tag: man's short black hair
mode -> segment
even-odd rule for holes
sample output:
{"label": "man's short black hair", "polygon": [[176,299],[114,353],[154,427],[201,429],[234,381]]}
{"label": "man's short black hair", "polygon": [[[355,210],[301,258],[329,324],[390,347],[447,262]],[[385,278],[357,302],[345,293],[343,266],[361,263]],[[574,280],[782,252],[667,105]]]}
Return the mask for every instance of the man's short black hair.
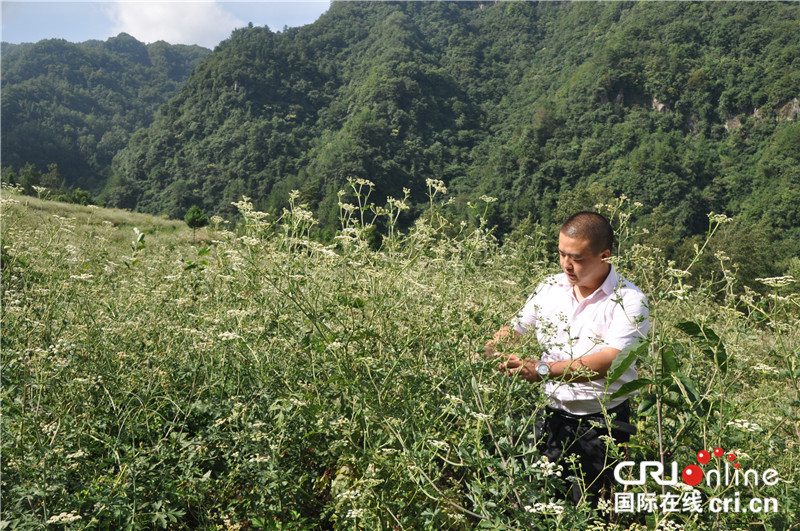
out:
{"label": "man's short black hair", "polygon": [[562,224],[560,232],[571,238],[582,239],[589,240],[591,249],[596,255],[605,250],[613,251],[614,239],[614,233],[610,224],[606,218],[597,212],[583,211],[575,214]]}

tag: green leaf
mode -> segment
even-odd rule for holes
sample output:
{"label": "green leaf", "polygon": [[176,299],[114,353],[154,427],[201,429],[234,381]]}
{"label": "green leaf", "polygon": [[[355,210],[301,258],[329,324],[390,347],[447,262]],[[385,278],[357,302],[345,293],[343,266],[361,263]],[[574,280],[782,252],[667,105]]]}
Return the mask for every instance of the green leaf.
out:
{"label": "green leaf", "polygon": [[710,359],[715,362],[723,376],[727,374],[727,363],[728,359],[726,350],[724,344],[721,339],[712,329],[692,321],[686,321],[675,324],[675,327],[687,334],[692,340],[704,353]]}
{"label": "green leaf", "polygon": [[649,384],[653,384],[653,381],[647,378],[639,378],[624,384],[614,393],[609,397],[612,399],[629,394]]}
{"label": "green leaf", "polygon": [[699,416],[703,416],[706,409],[707,402],[703,400],[700,394],[689,377],[679,372],[674,372],[672,376],[677,386],[687,405]]}
{"label": "green leaf", "polygon": [[695,322],[691,321],[684,321],[678,323],[674,325],[675,327],[691,336],[695,337],[702,336],[702,327]]}
{"label": "green leaf", "polygon": [[689,404],[693,404],[699,401],[699,395],[690,379],[686,376],[679,372],[677,372],[672,374],[673,379],[684,398]]}
{"label": "green leaf", "polygon": [[647,416],[649,412],[656,404],[656,394],[649,393],[644,395],[641,401],[637,410],[638,415]]}
{"label": "green leaf", "polygon": [[611,385],[621,377],[625,372],[646,349],[648,344],[644,342],[635,349],[620,352],[613,361],[606,376],[606,385]]}
{"label": "green leaf", "polygon": [[678,371],[678,367],[675,358],[675,354],[673,348],[666,348],[661,351],[662,369],[662,378],[667,378],[673,373]]}

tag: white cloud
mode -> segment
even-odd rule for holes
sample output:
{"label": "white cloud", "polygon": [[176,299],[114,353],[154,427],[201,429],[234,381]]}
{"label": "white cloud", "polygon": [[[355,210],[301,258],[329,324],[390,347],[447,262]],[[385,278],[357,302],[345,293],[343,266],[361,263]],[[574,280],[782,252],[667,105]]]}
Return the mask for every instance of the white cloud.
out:
{"label": "white cloud", "polygon": [[233,29],[245,26],[245,23],[224,9],[221,3],[214,1],[162,1],[158,2],[120,1],[109,5],[109,16],[114,26],[114,35],[124,31],[142,42],[148,43],[163,40],[172,44],[197,44],[212,49],[221,41],[229,37]]}

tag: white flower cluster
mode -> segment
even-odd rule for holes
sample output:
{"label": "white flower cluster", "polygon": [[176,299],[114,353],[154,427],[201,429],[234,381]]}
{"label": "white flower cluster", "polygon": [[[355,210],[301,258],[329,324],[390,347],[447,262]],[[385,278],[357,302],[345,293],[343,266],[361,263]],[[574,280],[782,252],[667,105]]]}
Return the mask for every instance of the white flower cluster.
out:
{"label": "white flower cluster", "polygon": [[353,519],[361,517],[364,513],[365,509],[361,508],[359,509],[351,509],[347,511],[346,518],[349,519]]}
{"label": "white flower cluster", "polygon": [[558,515],[562,514],[564,511],[564,507],[561,505],[554,502],[543,503],[539,502],[532,505],[528,505],[524,507],[525,512],[538,513],[544,513]]}
{"label": "white flower cluster", "polygon": [[77,247],[71,244],[68,244],[63,248],[70,253],[70,257],[65,259],[66,262],[71,263],[78,263],[81,252]]}
{"label": "white flower cluster", "polygon": [[463,400],[459,397],[454,395],[449,394],[445,394],[445,398],[451,402],[458,405],[463,404]]}
{"label": "white flower cluster", "polygon": [[362,186],[375,187],[374,183],[366,179],[359,178],[355,179],[351,178],[348,178],[348,182],[352,184],[356,184],[357,185]]}
{"label": "white flower cluster", "polygon": [[7,191],[12,193],[23,194],[24,190],[21,184],[12,184],[5,182],[1,182],[2,190]]}
{"label": "white flower cluster", "polygon": [[696,489],[692,486],[687,484],[679,481],[676,484],[673,488],[678,491],[686,492],[690,492],[695,490]]}
{"label": "white flower cluster", "polygon": [[46,523],[49,524],[67,524],[72,523],[83,518],[81,516],[73,512],[67,513],[68,512],[63,512],[49,518]]}
{"label": "white flower cluster", "polygon": [[685,528],[679,523],[674,521],[668,520],[662,520],[655,529],[658,531],[679,531]]}
{"label": "white flower cluster", "polygon": [[257,246],[260,242],[255,238],[248,236],[242,236],[238,238],[241,242],[248,246]]}
{"label": "white flower cluster", "polygon": [[431,439],[429,439],[428,442],[430,445],[440,450],[444,450],[448,448],[449,447],[448,442]]}
{"label": "white flower cluster", "polygon": [[358,208],[354,205],[349,203],[345,203],[339,202],[338,205],[340,209],[349,213],[354,213]]}
{"label": "white flower cluster", "polygon": [[758,278],[754,279],[768,286],[775,287],[780,287],[788,285],[796,282],[793,276],[788,275],[778,277]]}
{"label": "white flower cluster", "polygon": [[734,220],[730,218],[723,214],[718,214],[711,211],[708,215],[710,222],[715,223],[721,223],[719,224],[731,222]]}
{"label": "white flower cluster", "polygon": [[224,332],[220,334],[219,333],[218,337],[220,340],[225,341],[230,340],[241,339],[241,335],[231,332]]}
{"label": "white flower cluster", "polygon": [[302,222],[313,224],[311,225],[317,224],[317,220],[313,218],[313,213],[307,209],[303,208],[306,205],[302,205],[298,206],[294,206],[291,210],[284,208],[283,212],[286,217],[291,216],[295,222],[300,223],[304,223]]}
{"label": "white flower cluster", "polygon": [[317,250],[321,254],[330,258],[341,258],[335,251],[328,247],[313,245],[312,247]]}
{"label": "white flower cluster", "polygon": [[756,371],[775,374],[779,374],[780,370],[776,368],[762,363],[759,363],[752,366],[752,369]]}
{"label": "white flower cluster", "polygon": [[692,275],[688,270],[681,270],[671,267],[667,267],[664,274],[677,278],[684,278]]}
{"label": "white flower cluster", "polygon": [[686,291],[682,289],[677,289],[679,290],[671,290],[667,293],[673,296],[680,300],[685,300],[686,292]]}
{"label": "white flower cluster", "polygon": [[764,430],[760,424],[743,419],[735,419],[732,421],[727,422],[727,426],[733,426],[739,429],[748,431],[753,432],[760,432]]}
{"label": "white flower cluster", "polygon": [[213,226],[217,227],[223,224],[227,224],[228,222],[221,217],[217,215],[213,215],[209,220],[210,222]]}
{"label": "white flower cluster", "polygon": [[[400,211],[407,210],[411,207],[403,200],[398,200],[392,197],[387,197],[387,205]],[[411,192],[406,188],[404,188],[403,191],[406,192],[406,197]]]}
{"label": "white flower cluster", "polygon": [[613,507],[612,503],[609,499],[599,498],[597,504],[598,511],[602,514],[608,514],[612,511]]}
{"label": "white flower cluster", "polygon": [[230,203],[239,209],[242,213],[253,210],[253,205],[251,202],[251,198],[243,195],[241,201],[237,202]]}
{"label": "white flower cluster", "polygon": [[58,356],[56,355],[74,354],[75,350],[75,345],[63,339],[60,339],[54,344],[49,345],[47,349],[47,353],[51,355]]}
{"label": "white flower cluster", "polygon": [[341,499],[346,500],[354,501],[360,498],[361,492],[359,489],[348,489],[337,495],[337,498]]}
{"label": "white flower cluster", "polygon": [[239,271],[245,266],[245,262],[240,253],[236,250],[229,250],[224,253],[226,257],[230,260],[230,268],[235,271]]}
{"label": "white flower cluster", "polygon": [[6,208],[11,205],[16,204],[21,204],[18,200],[10,198],[2,198],[2,200],[0,200],[0,204],[1,202],[3,208]]}
{"label": "white flower cluster", "polygon": [[426,183],[429,189],[433,189],[437,193],[447,194],[447,189],[444,182],[440,180],[434,179],[426,179]]}
{"label": "white flower cluster", "polygon": [[555,462],[551,462],[546,456],[542,456],[542,458],[538,461],[533,463],[532,467],[534,471],[538,471],[545,477],[561,477],[563,468]]}
{"label": "white flower cluster", "polygon": [[340,428],[348,424],[349,424],[350,421],[346,418],[342,416],[332,421],[330,421],[330,425],[334,428]]}

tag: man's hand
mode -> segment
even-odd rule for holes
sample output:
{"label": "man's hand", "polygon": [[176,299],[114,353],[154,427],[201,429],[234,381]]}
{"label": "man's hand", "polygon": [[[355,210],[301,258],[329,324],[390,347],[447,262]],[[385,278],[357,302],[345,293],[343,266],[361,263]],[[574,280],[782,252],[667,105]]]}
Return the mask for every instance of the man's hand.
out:
{"label": "man's hand", "polygon": [[522,359],[513,354],[501,355],[506,361],[498,365],[498,370],[509,376],[519,373],[519,376],[528,381],[533,382],[539,381],[539,376],[536,370],[537,360],[529,359]]}
{"label": "man's hand", "polygon": [[498,347],[502,344],[505,345],[510,344],[516,341],[520,334],[511,327],[510,326],[506,326],[497,331],[492,338],[486,345],[483,353],[484,357],[491,358],[502,355],[502,353],[498,351]]}

